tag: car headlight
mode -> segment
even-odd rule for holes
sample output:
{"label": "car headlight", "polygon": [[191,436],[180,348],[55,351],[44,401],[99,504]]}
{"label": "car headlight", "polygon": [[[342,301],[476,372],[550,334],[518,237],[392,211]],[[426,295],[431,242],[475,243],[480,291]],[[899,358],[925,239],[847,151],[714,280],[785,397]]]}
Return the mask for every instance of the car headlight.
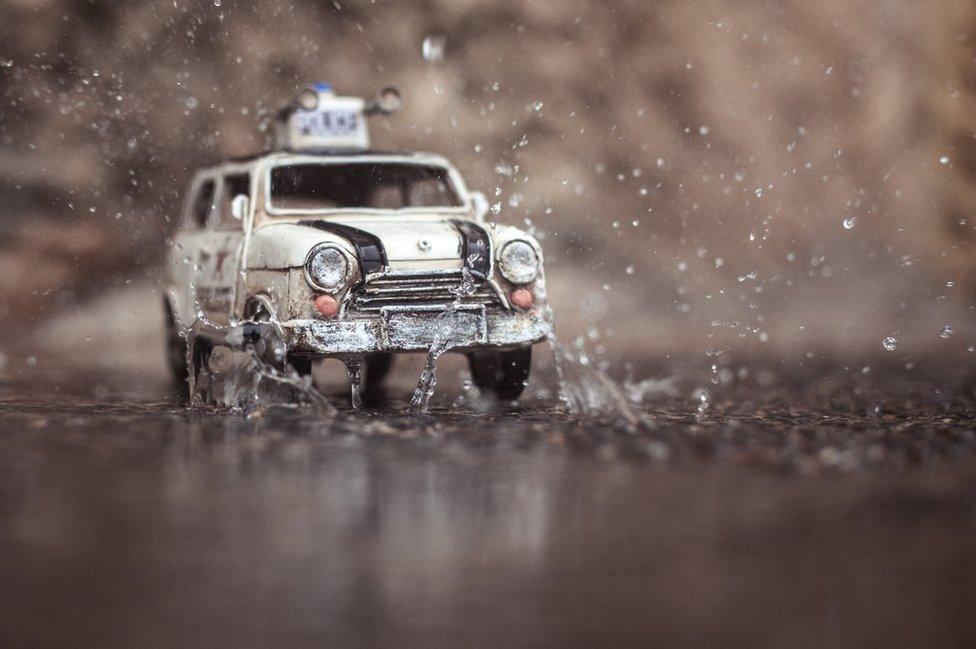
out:
{"label": "car headlight", "polygon": [[503,247],[499,259],[499,268],[502,275],[509,281],[515,284],[524,284],[534,281],[539,273],[540,262],[533,247],[525,241],[517,240],[510,242]]}
{"label": "car headlight", "polygon": [[350,274],[350,265],[346,256],[341,250],[333,245],[326,244],[313,249],[308,258],[306,265],[308,277],[314,286],[328,292],[334,292],[343,287],[349,278]]}

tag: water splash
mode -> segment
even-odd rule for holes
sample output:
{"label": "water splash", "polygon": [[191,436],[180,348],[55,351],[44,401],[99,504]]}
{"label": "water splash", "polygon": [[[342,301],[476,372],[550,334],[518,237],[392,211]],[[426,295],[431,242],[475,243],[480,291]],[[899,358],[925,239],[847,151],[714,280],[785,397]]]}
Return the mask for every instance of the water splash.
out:
{"label": "water splash", "polygon": [[632,404],[624,387],[615,382],[601,369],[591,363],[589,357],[583,353],[575,354],[559,341],[555,332],[555,318],[549,302],[544,274],[540,274],[536,284],[536,293],[542,306],[542,314],[549,326],[548,343],[553,356],[559,390],[560,398],[570,412],[574,414],[594,416],[615,417],[623,420],[629,429],[635,430],[642,425],[647,426],[651,423],[644,414]]}
{"label": "water splash", "polygon": [[215,406],[228,408],[250,414],[256,410],[273,405],[309,405],[329,410],[334,410],[326,399],[313,387],[310,376],[301,376],[287,360],[285,338],[277,322],[255,322],[247,321],[226,326],[214,325],[201,317],[187,332],[187,360],[190,402],[194,406]]}
{"label": "water splash", "polygon": [[[411,406],[421,412],[427,412],[429,408],[429,402],[435,391],[437,381],[436,364],[441,355],[447,351],[453,346],[448,337],[443,337],[438,333],[428,351],[424,366],[411,399]],[[443,314],[434,321],[440,325]],[[444,326],[450,326],[449,322],[444,322]]]}
{"label": "water splash", "polygon": [[[249,413],[272,405],[309,405],[335,412],[334,408],[312,384],[310,376],[302,376],[288,361],[285,337],[279,323],[245,321],[222,327],[208,321],[198,307],[198,321],[186,334],[191,403],[196,406],[213,405]],[[646,395],[657,393],[674,394],[670,379],[648,379],[635,384],[629,380],[623,386],[610,378],[604,369],[593,363],[584,349],[570,350],[559,341],[554,330],[555,318],[549,304],[544,275],[539,276],[535,288],[542,316],[549,325],[550,333],[547,342],[552,353],[560,399],[570,413],[587,416],[611,417],[622,421],[631,431],[651,423],[639,407]],[[465,266],[459,283],[451,292],[454,298],[446,308],[424,326],[433,335],[425,363],[410,402],[416,411],[427,412],[437,385],[437,361],[446,352],[471,342],[471,334],[480,326],[480,311],[465,308],[464,301],[478,290],[479,282]],[[351,386],[352,406],[358,408],[361,398],[362,358],[344,358]]]}
{"label": "water splash", "polygon": [[344,359],[344,362],[350,384],[350,404],[352,408],[357,410],[361,408],[362,402],[362,359],[357,356]]}
{"label": "water splash", "polygon": [[622,385],[628,398],[631,402],[637,405],[642,404],[647,397],[652,395],[671,396],[676,396],[678,391],[675,385],[675,380],[672,376],[661,379],[655,378],[647,378],[635,383],[629,375]]}
{"label": "water splash", "polygon": [[436,364],[440,356],[454,347],[470,342],[468,333],[477,329],[480,313],[461,310],[463,300],[474,294],[479,286],[466,264],[462,271],[461,280],[457,287],[450,290],[455,299],[430,323],[430,328],[433,332],[433,339],[428,351],[424,366],[411,400],[411,406],[421,412],[428,412],[429,402],[435,391],[437,381]]}
{"label": "water splash", "polygon": [[706,412],[711,404],[711,395],[708,389],[704,386],[697,389],[692,395],[698,402],[696,409],[696,419],[699,423],[704,421]]}

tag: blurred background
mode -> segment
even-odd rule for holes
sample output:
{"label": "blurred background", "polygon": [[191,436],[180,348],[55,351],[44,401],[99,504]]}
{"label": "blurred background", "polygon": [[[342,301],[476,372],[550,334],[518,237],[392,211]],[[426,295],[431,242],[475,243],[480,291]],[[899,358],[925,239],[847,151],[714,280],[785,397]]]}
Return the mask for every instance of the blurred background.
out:
{"label": "blurred background", "polygon": [[454,160],[471,187],[486,191],[499,221],[536,230],[545,249],[560,338],[593,348],[612,363],[681,355],[708,363],[718,354],[842,360],[860,354],[882,355],[910,368],[915,359],[934,353],[962,363],[972,363],[976,219],[970,213],[976,191],[976,5],[966,0],[681,1],[545,2],[540,0],[290,1],[177,0],[166,2],[0,0],[0,321],[5,325],[0,350],[8,374],[51,357],[64,364],[102,362],[163,374],[160,265],[186,183],[199,165],[265,148],[270,117],[304,82],[328,79],[340,93],[368,96],[389,83],[401,87],[406,111],[371,123],[376,148],[433,150]]}

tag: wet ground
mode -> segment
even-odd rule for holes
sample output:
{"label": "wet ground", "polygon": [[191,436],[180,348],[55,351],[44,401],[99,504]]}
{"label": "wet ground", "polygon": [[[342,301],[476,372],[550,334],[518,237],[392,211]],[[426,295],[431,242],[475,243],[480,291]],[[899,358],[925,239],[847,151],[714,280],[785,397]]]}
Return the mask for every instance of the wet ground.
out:
{"label": "wet ground", "polygon": [[[616,417],[572,417],[544,399],[484,413],[449,408],[449,398],[424,416],[409,412],[399,394],[378,413],[266,410],[250,417],[184,409],[168,398],[165,383],[141,376],[12,374],[0,390],[0,646],[469,647],[523,646],[976,647],[976,412],[968,370],[938,364],[810,363],[730,364],[710,382],[704,409],[693,381],[677,380],[645,403],[636,429]],[[675,375],[673,368],[657,365],[655,375]]]}

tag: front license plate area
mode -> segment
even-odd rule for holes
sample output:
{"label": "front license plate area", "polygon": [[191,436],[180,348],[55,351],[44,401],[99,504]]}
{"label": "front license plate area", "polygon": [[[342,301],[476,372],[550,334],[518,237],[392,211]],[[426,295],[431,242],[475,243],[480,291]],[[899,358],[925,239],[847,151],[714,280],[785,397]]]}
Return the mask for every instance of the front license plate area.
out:
{"label": "front license plate area", "polygon": [[486,319],[483,307],[447,311],[431,312],[383,311],[383,328],[388,346],[395,349],[428,349],[436,345],[452,347],[484,344],[487,339]]}

